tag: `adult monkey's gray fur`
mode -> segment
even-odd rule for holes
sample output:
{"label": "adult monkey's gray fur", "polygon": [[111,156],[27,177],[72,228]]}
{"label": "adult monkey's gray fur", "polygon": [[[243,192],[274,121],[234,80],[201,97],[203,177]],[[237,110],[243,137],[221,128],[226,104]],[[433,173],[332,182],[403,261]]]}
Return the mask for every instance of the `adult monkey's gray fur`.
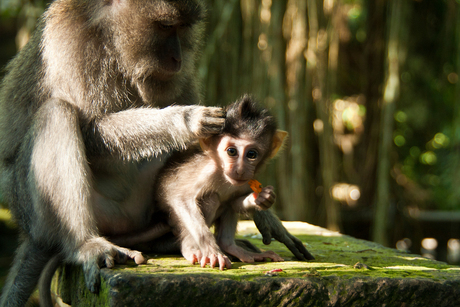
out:
{"label": "adult monkey's gray fur", "polygon": [[[10,63],[0,89],[0,164],[2,193],[21,229],[22,240],[2,294],[0,306],[23,306],[34,289],[44,266],[55,267],[57,256],[66,262],[82,264],[88,289],[97,293],[100,281],[99,272],[101,266],[112,267],[131,258],[139,263],[145,261],[141,253],[114,245],[101,236],[115,236],[146,227],[149,223],[152,196],[149,192],[157,171],[168,152],[184,148],[198,138],[218,133],[223,123],[222,109],[196,106],[200,102],[195,73],[196,54],[202,36],[204,11],[200,0],[56,0],[48,8],[30,41]],[[264,242],[268,243],[272,235],[284,241],[298,257],[302,251],[301,243],[287,233],[275,216],[268,213],[257,219],[264,227]]]}
{"label": "adult monkey's gray fur", "polygon": [[195,61],[203,29],[203,7],[198,1],[72,0],[59,0],[52,3],[40,22],[32,39],[7,67],[0,94],[0,134],[1,190],[23,232],[22,242],[2,294],[2,306],[23,306],[35,287],[42,269],[53,255],[60,254],[65,262],[83,263],[87,285],[92,292],[98,291],[100,266],[112,267],[116,263],[132,257],[137,262],[144,262],[142,253],[115,246],[100,235],[112,235],[147,226],[151,199],[150,190],[162,154],[183,148],[198,138],[220,132],[223,121],[222,109],[198,106],[199,96],[196,84]]}

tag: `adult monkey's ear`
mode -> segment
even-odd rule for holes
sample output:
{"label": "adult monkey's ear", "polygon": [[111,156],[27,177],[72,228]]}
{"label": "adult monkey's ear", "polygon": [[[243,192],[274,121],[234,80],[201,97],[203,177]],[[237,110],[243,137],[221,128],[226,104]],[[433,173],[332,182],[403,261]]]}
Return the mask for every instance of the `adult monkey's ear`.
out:
{"label": "adult monkey's ear", "polygon": [[281,130],[277,130],[273,138],[272,143],[272,150],[270,155],[270,159],[271,158],[275,157],[284,144],[285,140],[288,135],[288,132]]}

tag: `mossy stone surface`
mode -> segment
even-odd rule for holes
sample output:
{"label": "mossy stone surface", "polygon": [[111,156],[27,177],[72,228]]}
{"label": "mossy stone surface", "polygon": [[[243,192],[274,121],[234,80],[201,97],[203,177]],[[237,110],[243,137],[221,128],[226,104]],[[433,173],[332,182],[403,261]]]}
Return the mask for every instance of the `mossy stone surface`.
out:
{"label": "mossy stone surface", "polygon": [[[252,221],[243,221],[239,223],[238,236],[249,240],[260,248],[273,250],[285,258],[285,262],[269,262],[249,264],[234,261],[232,269],[221,271],[189,264],[183,257],[152,255],[147,264],[137,266],[132,263],[117,266],[113,269],[102,269],[101,274],[102,280],[101,289],[98,295],[91,293],[85,288],[81,267],[67,266],[62,268],[55,280],[55,286],[63,301],[74,306],[277,306],[460,306],[460,267],[404,253],[367,241],[357,239],[304,223],[296,222],[284,222],[285,227],[305,243],[308,249],[317,259],[307,262],[298,262],[283,244],[273,241],[268,247],[263,244]],[[270,276],[265,273],[274,269],[283,270]]]}

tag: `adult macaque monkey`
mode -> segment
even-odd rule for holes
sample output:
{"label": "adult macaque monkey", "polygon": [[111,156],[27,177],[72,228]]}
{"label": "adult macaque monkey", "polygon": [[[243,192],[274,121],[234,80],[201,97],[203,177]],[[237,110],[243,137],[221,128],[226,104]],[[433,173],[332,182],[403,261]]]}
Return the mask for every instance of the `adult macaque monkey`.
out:
{"label": "adult macaque monkey", "polygon": [[96,293],[100,282],[99,271],[101,266],[112,267],[130,257],[138,263],[145,261],[141,253],[114,245],[100,236],[118,234],[147,225],[152,201],[151,190],[156,172],[162,164],[162,154],[184,148],[198,138],[207,137],[220,131],[224,122],[222,109],[196,106],[199,101],[195,72],[195,59],[203,29],[203,7],[199,0],[57,0],[47,9],[32,39],[9,64],[0,89],[0,160],[2,193],[22,231],[22,240],[2,293],[1,306],[23,306],[36,285],[42,269],[53,256],[58,255],[65,261],[82,264],[88,289]]}
{"label": "adult macaque monkey", "polygon": [[[0,306],[23,306],[36,285],[43,267],[57,257],[66,262],[82,264],[88,289],[97,293],[100,280],[99,271],[102,266],[111,267],[132,257],[137,263],[145,261],[141,253],[117,246],[102,237],[122,234],[148,226],[153,196],[150,192],[157,172],[169,152],[185,148],[192,142],[220,132],[224,121],[222,109],[197,106],[199,96],[196,85],[195,66],[196,54],[202,34],[204,11],[200,0],[55,0],[46,11],[30,41],[6,67],[6,75],[0,86],[0,186],[2,193],[22,231],[22,241],[7,279],[0,302]],[[282,241],[298,256],[305,255],[300,242],[286,231],[276,217],[268,212],[261,215],[255,214],[256,224],[263,229],[264,242],[268,244],[272,236]]]}
{"label": "adult macaque monkey", "polygon": [[[178,234],[183,256],[192,263],[199,262],[203,268],[208,262],[212,268],[217,265],[222,269],[231,267],[230,261],[222,251],[234,256],[245,262],[263,261],[266,257],[278,262],[284,260],[275,253],[270,251],[262,253],[249,252],[235,244],[235,234],[239,213],[252,213],[256,210],[266,210],[274,204],[276,196],[271,186],[264,187],[258,194],[253,194],[248,183],[268,160],[274,156],[280,148],[287,133],[276,129],[276,122],[266,109],[260,108],[250,96],[245,96],[227,108],[227,116],[222,134],[199,140],[201,146],[192,147],[169,158],[165,166],[159,173],[155,190],[156,205],[169,216],[171,228]],[[216,224],[216,239],[209,228],[212,224]]]}

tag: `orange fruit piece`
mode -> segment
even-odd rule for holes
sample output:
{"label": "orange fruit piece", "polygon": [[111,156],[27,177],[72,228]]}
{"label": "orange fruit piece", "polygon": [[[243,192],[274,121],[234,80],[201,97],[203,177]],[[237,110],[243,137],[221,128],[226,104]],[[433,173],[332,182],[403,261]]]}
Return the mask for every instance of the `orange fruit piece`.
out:
{"label": "orange fruit piece", "polygon": [[252,181],[251,179],[248,183],[253,191],[256,193],[260,193],[262,191],[262,187],[261,183],[254,179]]}

